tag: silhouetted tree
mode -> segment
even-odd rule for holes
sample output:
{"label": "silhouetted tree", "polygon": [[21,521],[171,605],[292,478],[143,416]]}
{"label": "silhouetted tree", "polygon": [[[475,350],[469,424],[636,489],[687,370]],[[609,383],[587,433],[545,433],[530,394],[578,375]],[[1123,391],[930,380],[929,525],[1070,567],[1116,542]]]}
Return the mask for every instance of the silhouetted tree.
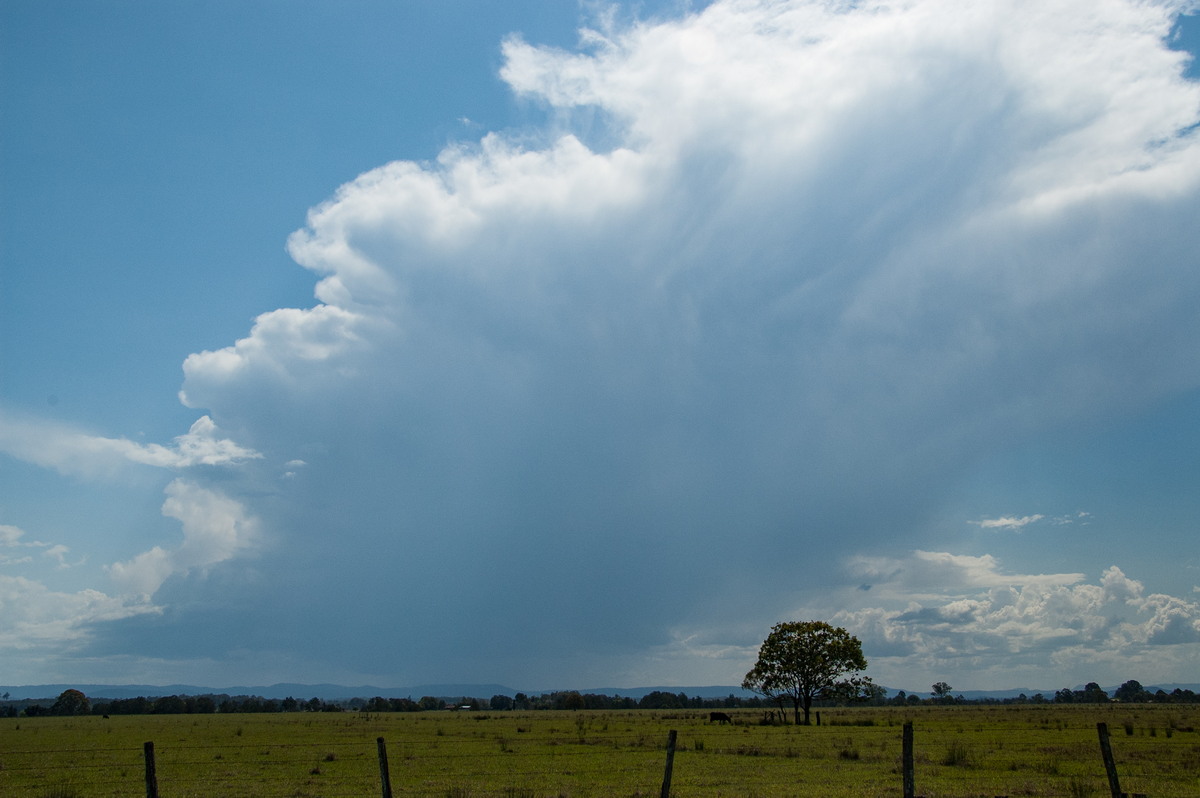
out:
{"label": "silhouetted tree", "polygon": [[831,697],[847,697],[861,694],[869,680],[849,675],[866,669],[867,663],[862,653],[861,642],[842,628],[818,621],[777,623],[760,648],[757,662],[744,678],[742,686],[774,700],[787,699],[793,703],[794,722],[799,724],[802,711],[804,725],[810,724],[810,711],[814,701]]}

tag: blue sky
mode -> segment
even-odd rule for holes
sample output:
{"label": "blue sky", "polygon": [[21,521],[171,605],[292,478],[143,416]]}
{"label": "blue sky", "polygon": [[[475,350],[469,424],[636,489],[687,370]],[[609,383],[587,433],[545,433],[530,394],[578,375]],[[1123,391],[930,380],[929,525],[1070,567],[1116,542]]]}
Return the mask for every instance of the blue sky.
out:
{"label": "blue sky", "polygon": [[820,617],[860,636],[876,682],[918,690],[943,679],[960,689],[1193,681],[1200,670],[1200,359],[1200,261],[1200,89],[1194,3],[964,7],[958,3],[664,2],[24,2],[0,7],[0,682],[228,683],[501,682],[519,688],[739,683],[773,622]]}

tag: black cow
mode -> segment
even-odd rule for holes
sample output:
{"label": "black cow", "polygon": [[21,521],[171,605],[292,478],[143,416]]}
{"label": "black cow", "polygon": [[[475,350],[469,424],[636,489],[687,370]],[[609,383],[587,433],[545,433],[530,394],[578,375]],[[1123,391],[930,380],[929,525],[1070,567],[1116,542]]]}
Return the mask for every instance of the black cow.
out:
{"label": "black cow", "polygon": [[709,722],[732,723],[732,718],[728,714],[721,712],[710,712],[709,718]]}

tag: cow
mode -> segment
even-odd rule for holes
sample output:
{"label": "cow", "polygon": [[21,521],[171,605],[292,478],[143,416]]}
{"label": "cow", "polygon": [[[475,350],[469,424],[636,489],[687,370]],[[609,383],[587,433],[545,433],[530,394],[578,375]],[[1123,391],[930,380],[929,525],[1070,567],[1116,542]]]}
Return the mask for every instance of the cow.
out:
{"label": "cow", "polygon": [[727,713],[719,712],[710,712],[709,717],[709,722],[732,723],[732,718]]}

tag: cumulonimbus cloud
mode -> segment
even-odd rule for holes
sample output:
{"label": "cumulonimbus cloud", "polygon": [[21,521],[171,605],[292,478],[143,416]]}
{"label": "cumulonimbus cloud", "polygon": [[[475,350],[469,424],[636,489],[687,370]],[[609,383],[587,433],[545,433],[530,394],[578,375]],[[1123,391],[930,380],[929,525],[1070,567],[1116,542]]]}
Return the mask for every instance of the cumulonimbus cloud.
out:
{"label": "cumulonimbus cloud", "polygon": [[[598,566],[579,591],[597,590],[617,558],[598,555],[595,540],[680,568],[638,591],[689,590],[682,572],[708,569],[701,551],[800,551],[880,540],[892,504],[937,482],[995,442],[1082,416],[1111,413],[1200,382],[1190,342],[1200,335],[1200,278],[1189,254],[1200,200],[1199,87],[1182,77],[1185,56],[1164,45],[1179,4],[1081,3],[1034,9],[941,2],[812,3],[730,0],[677,20],[589,31],[575,53],[508,40],[502,75],[516,93],[552,112],[542,141],[496,135],[448,149],[433,163],[389,163],[346,184],[288,242],[293,258],[319,276],[316,307],[268,312],[236,345],[187,358],[183,396],[285,460],[302,457],[311,516],[345,530],[341,545],[369,550],[385,541],[444,541],[420,551],[436,563],[464,550],[493,549],[502,571],[532,556],[591,557]],[[329,538],[299,519],[289,533],[320,548]],[[746,575],[763,564],[720,556],[724,566]],[[545,615],[544,601],[511,610]],[[1031,516],[994,522],[1019,529]]]}
{"label": "cumulonimbus cloud", "polygon": [[[84,443],[127,459],[164,465],[245,460],[304,461],[268,489],[251,467],[229,479],[228,505],[196,488],[179,488],[208,520],[180,513],[186,541],[113,566],[112,575],[131,589],[152,594],[171,575],[229,560],[261,524],[281,545],[276,580],[311,577],[296,598],[317,614],[337,605],[348,579],[371,581],[397,612],[395,638],[437,641],[424,652],[403,651],[412,667],[472,667],[483,647],[497,660],[619,657],[671,638],[669,631],[745,612],[766,628],[792,601],[796,563],[837,560],[920,531],[917,521],[981,452],[1068,421],[1111,416],[1200,385],[1195,219],[1200,215],[1200,86],[1182,76],[1186,57],[1164,42],[1184,2],[1065,2],[1035,7],[1016,2],[721,0],[683,18],[592,29],[572,53],[509,38],[501,74],[515,93],[548,114],[535,135],[496,134],[448,148],[433,162],[394,161],[351,180],[311,213],[287,244],[294,259],[317,276],[315,307],[268,310],[242,340],[186,358],[181,399],[221,422],[231,441],[206,426],[161,449],[106,439],[72,439],[53,451],[22,444],[23,455],[60,468]],[[902,562],[873,562],[872,583],[922,596],[929,572],[958,579],[961,596],[915,608],[1007,641],[996,629],[1041,611],[1047,637],[1095,592],[1077,573],[1026,574],[1015,597],[993,559],[930,552]],[[344,649],[392,667],[401,645],[373,650],[346,629]],[[1190,615],[1166,601],[1156,636],[1178,639]],[[706,635],[682,635],[679,650],[744,650]],[[888,630],[923,630],[915,621],[880,616]],[[996,528],[1020,528],[1030,517],[995,519]],[[479,634],[468,644],[457,633],[467,622]],[[453,592],[441,580],[448,570],[460,575]],[[1108,638],[1071,632],[1084,645]]]}

